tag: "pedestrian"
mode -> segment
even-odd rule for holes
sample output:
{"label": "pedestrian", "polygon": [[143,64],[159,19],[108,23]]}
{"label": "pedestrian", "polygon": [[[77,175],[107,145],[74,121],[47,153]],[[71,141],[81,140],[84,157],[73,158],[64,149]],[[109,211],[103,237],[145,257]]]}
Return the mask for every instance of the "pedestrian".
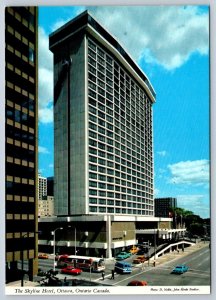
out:
{"label": "pedestrian", "polygon": [[154,259],[153,264],[154,268],[156,264],[155,260]]}
{"label": "pedestrian", "polygon": [[103,271],[102,274],[102,280],[104,280],[105,273]]}
{"label": "pedestrian", "polygon": [[112,270],[111,275],[112,273],[111,279],[114,279],[114,270]]}

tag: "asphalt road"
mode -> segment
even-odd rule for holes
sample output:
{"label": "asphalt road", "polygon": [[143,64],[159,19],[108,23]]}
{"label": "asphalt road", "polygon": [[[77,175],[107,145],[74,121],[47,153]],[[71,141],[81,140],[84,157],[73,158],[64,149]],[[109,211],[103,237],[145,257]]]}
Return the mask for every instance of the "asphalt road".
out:
{"label": "asphalt road", "polygon": [[[187,254],[185,252],[183,256],[177,254],[172,256],[172,259],[169,260],[169,256],[165,256],[166,260],[153,267],[151,262],[149,267],[147,261],[142,267],[142,265],[134,267],[132,273],[126,275],[119,274],[115,274],[115,280],[111,279],[111,270],[113,269],[115,261],[106,262],[105,280],[103,281],[100,273],[94,273],[84,272],[80,275],[77,278],[89,280],[111,285],[118,286],[125,286],[132,280],[146,280],[150,286],[210,286],[210,251],[208,246],[202,247],[196,251],[192,251]],[[172,269],[178,264],[185,264],[189,266],[189,270],[185,274],[179,275],[171,274]],[[39,259],[39,268],[46,270],[53,268],[53,260],[49,259],[47,260],[43,260]],[[76,278],[76,276],[66,275],[67,278]],[[62,274],[58,274],[58,277],[63,278],[66,276]],[[133,255],[134,256],[128,259],[130,261],[137,256]]]}
{"label": "asphalt road", "polygon": [[[145,268],[145,270],[138,270],[131,272],[133,273],[126,277],[123,275],[117,275],[114,283],[112,285],[123,286],[127,285],[129,281],[134,280],[143,280],[147,281],[149,286],[206,286],[210,285],[210,253],[209,248],[206,247],[199,250],[184,257],[178,258],[173,261],[164,263],[159,265],[155,267]],[[185,274],[179,275],[171,274],[172,269],[177,265],[182,263],[188,265],[190,269]]]}

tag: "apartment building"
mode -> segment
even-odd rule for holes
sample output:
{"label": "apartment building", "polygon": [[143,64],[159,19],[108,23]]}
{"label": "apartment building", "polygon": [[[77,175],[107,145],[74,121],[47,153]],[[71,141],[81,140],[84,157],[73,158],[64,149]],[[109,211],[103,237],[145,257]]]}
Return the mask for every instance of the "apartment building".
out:
{"label": "apartment building", "polygon": [[38,177],[38,199],[41,200],[42,200],[44,196],[47,196],[47,178],[42,176],[41,175],[39,172]]}
{"label": "apartment building", "polygon": [[43,200],[38,200],[38,215],[40,218],[43,217],[49,217],[54,216],[54,197],[52,196],[45,196],[41,199]]}

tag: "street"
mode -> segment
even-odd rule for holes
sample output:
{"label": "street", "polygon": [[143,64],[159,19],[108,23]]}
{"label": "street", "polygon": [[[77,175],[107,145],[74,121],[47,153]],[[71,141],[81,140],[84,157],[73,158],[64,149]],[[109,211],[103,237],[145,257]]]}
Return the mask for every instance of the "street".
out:
{"label": "street", "polygon": [[[115,274],[115,278],[111,280],[111,272],[114,267],[115,260],[107,260],[106,263],[105,277],[103,281],[101,273],[94,273],[84,272],[78,276],[64,275],[59,272],[58,277],[63,278],[76,278],[99,282],[97,283],[118,286],[126,286],[131,280],[145,280],[151,286],[210,286],[210,251],[208,245],[202,247],[196,251],[191,251],[194,249],[186,249],[184,255],[178,254],[172,254],[172,259],[167,255],[160,259],[160,263],[156,263],[156,267],[153,267],[151,261],[148,267],[148,262],[146,262],[142,265],[133,265],[132,273],[127,275]],[[172,270],[177,264],[185,264],[190,268],[187,272],[181,275],[170,274]],[[39,260],[39,268],[46,270],[53,268],[53,260],[50,259],[46,260]],[[137,256],[134,255],[125,261],[131,262]]]}

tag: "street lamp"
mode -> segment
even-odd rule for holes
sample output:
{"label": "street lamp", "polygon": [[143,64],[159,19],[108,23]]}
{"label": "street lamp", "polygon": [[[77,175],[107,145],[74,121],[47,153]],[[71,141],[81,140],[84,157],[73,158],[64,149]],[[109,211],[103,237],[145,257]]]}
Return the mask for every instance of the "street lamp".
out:
{"label": "street lamp", "polygon": [[24,269],[23,271],[24,267],[24,238],[31,233],[37,234],[41,232],[39,231],[40,232],[36,231],[38,232],[28,232],[24,234],[21,238],[21,287],[25,286],[24,285],[24,275],[23,273]]}
{"label": "street lamp", "polygon": [[76,254],[76,226],[74,230],[75,244],[75,256]]}
{"label": "street lamp", "polygon": [[63,230],[63,227],[59,227],[55,229],[55,231],[54,229],[52,233],[54,237],[53,240],[53,244],[54,258],[54,266],[53,270],[55,271],[55,234],[57,230]]}

